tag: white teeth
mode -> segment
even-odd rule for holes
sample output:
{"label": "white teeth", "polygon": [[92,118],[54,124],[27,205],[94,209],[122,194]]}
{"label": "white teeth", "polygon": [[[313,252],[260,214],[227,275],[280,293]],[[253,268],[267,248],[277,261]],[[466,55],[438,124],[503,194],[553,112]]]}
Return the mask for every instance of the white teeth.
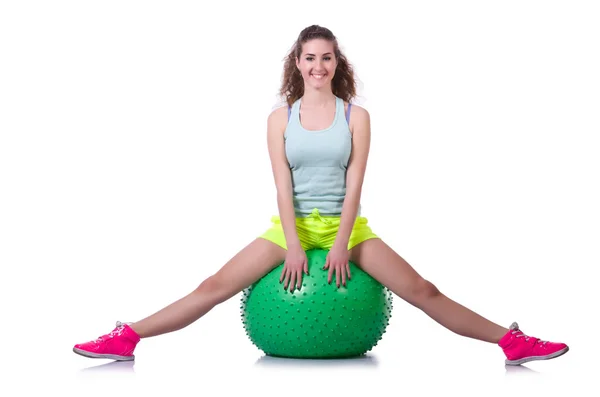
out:
{"label": "white teeth", "polygon": [[324,75],[317,75],[313,74],[313,78],[314,77],[318,79],[320,79],[324,77]]}

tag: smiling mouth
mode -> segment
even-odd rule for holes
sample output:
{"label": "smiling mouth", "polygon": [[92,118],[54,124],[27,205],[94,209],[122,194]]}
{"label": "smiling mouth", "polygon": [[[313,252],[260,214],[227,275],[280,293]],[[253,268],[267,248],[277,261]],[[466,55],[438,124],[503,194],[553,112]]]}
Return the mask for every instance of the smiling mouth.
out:
{"label": "smiling mouth", "polygon": [[320,75],[312,74],[311,76],[317,79],[321,79],[326,75]]}

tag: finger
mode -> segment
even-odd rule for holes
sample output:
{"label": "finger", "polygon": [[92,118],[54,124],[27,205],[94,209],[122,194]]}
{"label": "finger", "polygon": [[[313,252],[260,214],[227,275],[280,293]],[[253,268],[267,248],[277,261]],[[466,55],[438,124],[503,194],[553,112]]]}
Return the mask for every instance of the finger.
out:
{"label": "finger", "polygon": [[285,264],[284,266],[281,273],[279,281],[281,283],[283,281],[286,271],[286,269]]}
{"label": "finger", "polygon": [[334,266],[330,266],[329,268],[328,275],[328,283],[331,283],[333,273],[334,269]]}
{"label": "finger", "polygon": [[300,268],[297,272],[297,281],[296,285],[298,290],[300,290],[302,285],[302,271]]}
{"label": "finger", "polygon": [[292,292],[293,292],[295,285],[296,276],[296,272],[295,271],[291,271],[291,278],[289,286],[289,291]]}
{"label": "finger", "polygon": [[351,275],[349,263],[346,263],[346,269],[349,281],[351,279]]}
{"label": "finger", "polygon": [[304,270],[305,274],[309,275],[308,274],[308,261],[306,260],[304,260]]}
{"label": "finger", "polygon": [[329,265],[329,256],[327,256],[326,259],[325,264],[323,268],[324,269],[328,269]]}
{"label": "finger", "polygon": [[340,273],[341,271],[342,283],[345,287],[346,285],[346,266],[342,267],[341,266]]}
{"label": "finger", "polygon": [[336,266],[335,273],[336,271],[336,285],[339,289],[340,283],[340,266]]}
{"label": "finger", "polygon": [[284,289],[287,289],[290,275],[289,269],[286,268],[286,273],[284,279]]}

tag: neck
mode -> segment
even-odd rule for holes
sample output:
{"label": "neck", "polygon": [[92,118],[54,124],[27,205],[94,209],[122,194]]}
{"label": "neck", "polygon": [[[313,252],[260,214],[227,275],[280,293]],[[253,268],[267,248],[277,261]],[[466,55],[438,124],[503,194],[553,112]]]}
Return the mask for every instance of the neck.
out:
{"label": "neck", "polygon": [[305,107],[318,108],[322,108],[327,107],[330,103],[335,101],[335,96],[331,90],[306,90],[303,95],[301,100],[301,104]]}

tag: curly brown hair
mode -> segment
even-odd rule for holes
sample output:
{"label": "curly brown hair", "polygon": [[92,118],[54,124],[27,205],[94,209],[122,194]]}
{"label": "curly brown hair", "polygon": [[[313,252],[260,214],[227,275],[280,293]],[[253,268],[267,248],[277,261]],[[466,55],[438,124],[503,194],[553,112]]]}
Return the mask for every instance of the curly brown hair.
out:
{"label": "curly brown hair", "polygon": [[286,103],[290,106],[298,99],[302,97],[304,93],[304,85],[302,76],[296,66],[296,58],[300,58],[303,44],[313,39],[324,39],[333,43],[334,49],[334,55],[337,61],[337,66],[332,83],[332,91],[334,95],[348,102],[356,96],[356,84],[353,67],[341,51],[336,36],[328,29],[318,25],[312,25],[303,29],[287,55],[284,59],[284,68],[281,87],[278,94],[285,98]]}

